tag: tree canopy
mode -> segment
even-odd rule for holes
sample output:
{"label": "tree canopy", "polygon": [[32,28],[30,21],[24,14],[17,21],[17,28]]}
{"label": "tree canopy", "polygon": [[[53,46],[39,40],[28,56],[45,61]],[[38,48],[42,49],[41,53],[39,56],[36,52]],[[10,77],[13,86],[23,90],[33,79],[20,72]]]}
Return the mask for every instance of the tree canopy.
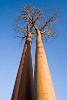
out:
{"label": "tree canopy", "polygon": [[58,22],[60,11],[59,10],[55,10],[54,12],[50,14],[46,14],[46,10],[41,9],[36,7],[33,7],[32,4],[28,4],[30,5],[23,5],[23,6],[20,11],[20,13],[16,16],[15,25],[15,29],[16,33],[19,33],[18,36],[19,37],[23,40],[25,37],[26,39],[27,34],[30,32],[32,33],[30,34],[36,35],[37,34],[35,30],[35,26],[36,27],[39,29],[42,36],[42,39],[46,41],[47,39],[48,38],[52,36],[53,37],[55,37],[56,33],[55,27],[54,27],[57,22]]}

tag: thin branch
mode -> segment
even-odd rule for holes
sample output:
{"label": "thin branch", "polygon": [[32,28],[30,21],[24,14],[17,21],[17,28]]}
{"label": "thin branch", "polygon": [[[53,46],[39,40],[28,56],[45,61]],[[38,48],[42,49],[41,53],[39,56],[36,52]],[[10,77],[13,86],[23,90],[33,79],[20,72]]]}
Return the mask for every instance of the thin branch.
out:
{"label": "thin branch", "polygon": [[16,39],[17,37],[22,39],[22,40],[28,36],[21,37],[23,36],[15,36]]}
{"label": "thin branch", "polygon": [[[55,32],[54,34],[54,30],[53,26],[57,20],[58,19],[59,11],[55,11],[54,14],[51,15],[47,21],[47,19],[48,15],[47,17],[44,13],[44,11],[35,7],[32,7],[31,3],[30,5],[24,5],[24,6],[21,10],[20,14],[18,14],[18,15],[15,22],[15,27],[16,31],[15,29],[16,33],[20,33],[20,36],[22,32],[22,39],[23,39],[27,36],[23,36],[23,32],[25,35],[28,35],[30,31],[33,36],[35,34],[36,36],[36,30],[38,29],[39,30],[41,34],[43,39],[47,40],[47,37],[52,36],[54,36]],[[45,23],[43,24],[42,24],[44,21],[43,16],[45,18]],[[41,24],[40,22],[41,20]],[[45,17],[44,16],[45,15]]]}
{"label": "thin branch", "polygon": [[54,21],[55,19],[55,17],[56,19],[59,12],[58,11],[53,14],[55,15],[51,15],[53,16],[47,21],[46,22],[40,29],[40,31],[50,23]]}
{"label": "thin branch", "polygon": [[19,24],[15,24],[16,28],[17,28],[19,29],[15,32],[18,33],[21,31],[23,31],[27,32],[27,30],[26,29],[21,27]]}
{"label": "thin branch", "polygon": [[40,33],[42,34],[47,33],[51,33],[52,29],[47,29],[42,32]]}

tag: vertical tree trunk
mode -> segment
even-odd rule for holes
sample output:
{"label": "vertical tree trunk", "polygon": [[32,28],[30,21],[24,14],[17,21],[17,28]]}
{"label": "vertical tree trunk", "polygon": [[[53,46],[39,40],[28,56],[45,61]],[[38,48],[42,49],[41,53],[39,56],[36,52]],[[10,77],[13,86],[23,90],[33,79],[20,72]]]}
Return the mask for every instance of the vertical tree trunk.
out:
{"label": "vertical tree trunk", "polygon": [[27,37],[24,47],[23,53],[21,59],[18,71],[15,84],[12,96],[11,100],[32,100],[32,92],[33,78],[32,63],[31,47],[31,38],[29,37]]}
{"label": "vertical tree trunk", "polygon": [[34,79],[35,77],[35,100],[56,100],[56,97],[54,91],[54,87],[53,86],[51,77],[50,72],[49,70],[47,61],[46,56],[43,45],[41,38],[41,35],[39,30],[37,28],[36,30],[37,34],[36,43],[36,48],[35,63],[35,74]]}

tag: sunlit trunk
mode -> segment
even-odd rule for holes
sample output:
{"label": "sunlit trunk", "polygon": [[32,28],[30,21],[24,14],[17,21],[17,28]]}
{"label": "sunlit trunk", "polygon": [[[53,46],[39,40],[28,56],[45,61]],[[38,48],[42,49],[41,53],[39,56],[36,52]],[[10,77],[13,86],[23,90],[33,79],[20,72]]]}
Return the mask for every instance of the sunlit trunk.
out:
{"label": "sunlit trunk", "polygon": [[45,52],[44,49],[43,43],[42,43],[40,31],[37,29],[36,30],[37,34],[36,41],[36,48],[35,63],[35,75],[34,76],[35,82],[34,86],[35,84],[35,100],[56,100],[56,98],[53,85],[52,82],[51,76],[50,73],[48,66],[48,65]]}
{"label": "sunlit trunk", "polygon": [[21,59],[18,71],[15,84],[12,96],[11,100],[32,100],[32,93],[33,79],[32,63],[31,46],[31,37],[27,37],[24,47],[24,48]]}

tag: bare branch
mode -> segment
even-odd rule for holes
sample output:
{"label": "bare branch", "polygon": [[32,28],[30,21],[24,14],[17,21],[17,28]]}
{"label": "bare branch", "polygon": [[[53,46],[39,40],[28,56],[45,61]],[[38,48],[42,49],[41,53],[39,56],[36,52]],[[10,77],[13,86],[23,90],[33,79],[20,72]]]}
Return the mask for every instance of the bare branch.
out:
{"label": "bare branch", "polygon": [[41,34],[50,33],[52,32],[52,29],[47,29],[42,32],[41,33]]}
{"label": "bare branch", "polygon": [[[30,4],[28,5],[24,5],[21,10],[20,12],[21,13],[17,15],[19,16],[16,17],[15,23],[16,33],[21,33],[22,33],[22,39],[25,37],[26,37],[26,34],[27,36],[30,31],[33,36],[35,34],[36,36],[36,30],[38,29],[40,32],[42,36],[42,40],[43,39],[47,40],[47,37],[52,36],[54,36],[55,32],[54,33],[54,28],[53,27],[57,20],[58,19],[59,11],[55,11],[52,15],[51,13],[51,17],[50,15],[49,18],[47,18],[48,16],[47,17],[44,13],[45,11],[41,9],[39,9],[35,7],[34,7]],[[43,17],[45,18],[46,19],[43,19]],[[25,35],[23,35],[24,32]],[[44,15],[46,16],[44,17],[44,16]],[[41,20],[41,24],[40,22]],[[20,35],[21,35],[21,34],[18,34]]]}
{"label": "bare branch", "polygon": [[52,24],[53,22],[54,21],[55,21],[59,13],[58,11],[56,12],[52,15],[48,21],[46,21],[46,22],[40,29],[40,31],[45,28],[48,24]]}
{"label": "bare branch", "polygon": [[26,29],[21,27],[19,24],[15,24],[15,25],[18,30],[15,32],[18,33],[21,31],[23,31],[27,32],[27,30]]}
{"label": "bare branch", "polygon": [[14,38],[18,38],[17,37],[22,39],[22,40],[28,36],[21,37],[23,36],[17,36]]}

